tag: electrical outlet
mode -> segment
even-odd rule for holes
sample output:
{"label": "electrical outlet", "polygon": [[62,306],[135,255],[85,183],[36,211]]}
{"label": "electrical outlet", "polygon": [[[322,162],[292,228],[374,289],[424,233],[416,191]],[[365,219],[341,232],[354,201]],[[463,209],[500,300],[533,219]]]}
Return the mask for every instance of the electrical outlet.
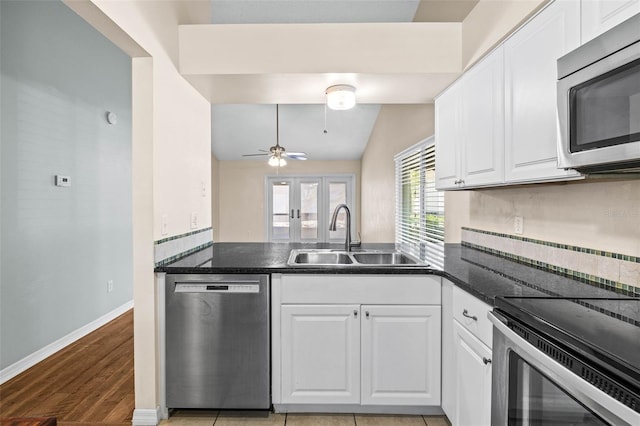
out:
{"label": "electrical outlet", "polygon": [[196,212],[192,212],[191,215],[191,219],[190,223],[191,229],[193,229],[197,228],[198,224],[198,213]]}
{"label": "electrical outlet", "polygon": [[201,181],[201,195],[202,197],[206,197],[206,189],[205,182],[203,181]]}
{"label": "electrical outlet", "polygon": [[523,233],[524,221],[522,216],[515,216],[514,221],[514,232],[515,234],[522,235]]}
{"label": "electrical outlet", "polygon": [[114,287],[114,285],[113,280],[108,280],[107,285],[107,292],[109,293],[113,291]]}
{"label": "electrical outlet", "polygon": [[165,215],[161,215],[161,235],[167,235],[168,233],[168,217],[165,213]]}

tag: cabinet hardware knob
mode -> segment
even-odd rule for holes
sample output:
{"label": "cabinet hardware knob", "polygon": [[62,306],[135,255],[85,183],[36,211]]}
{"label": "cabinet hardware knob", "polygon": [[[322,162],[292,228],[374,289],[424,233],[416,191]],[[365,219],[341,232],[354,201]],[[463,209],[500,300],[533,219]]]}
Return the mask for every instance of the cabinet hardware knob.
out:
{"label": "cabinet hardware knob", "polygon": [[365,311],[366,318],[369,319],[370,315],[369,311]]}
{"label": "cabinet hardware knob", "polygon": [[492,360],[488,358],[484,357],[482,359],[484,364],[487,365],[492,363]]}
{"label": "cabinet hardware knob", "polygon": [[465,308],[463,311],[463,315],[464,317],[472,319],[473,321],[477,321],[478,319],[475,315],[471,316]]}
{"label": "cabinet hardware knob", "polygon": [[358,312],[359,311],[355,310],[353,312],[354,317],[357,318],[358,314]]}

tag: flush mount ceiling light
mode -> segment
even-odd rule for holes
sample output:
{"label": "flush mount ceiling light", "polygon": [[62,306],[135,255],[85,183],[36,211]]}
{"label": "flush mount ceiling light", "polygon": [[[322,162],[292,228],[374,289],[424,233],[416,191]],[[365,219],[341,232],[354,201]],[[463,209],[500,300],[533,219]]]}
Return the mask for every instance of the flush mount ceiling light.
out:
{"label": "flush mount ceiling light", "polygon": [[325,92],[326,94],[326,103],[329,108],[335,110],[347,110],[353,108],[356,103],[355,91],[356,91],[355,87],[348,85],[335,85],[327,88]]}

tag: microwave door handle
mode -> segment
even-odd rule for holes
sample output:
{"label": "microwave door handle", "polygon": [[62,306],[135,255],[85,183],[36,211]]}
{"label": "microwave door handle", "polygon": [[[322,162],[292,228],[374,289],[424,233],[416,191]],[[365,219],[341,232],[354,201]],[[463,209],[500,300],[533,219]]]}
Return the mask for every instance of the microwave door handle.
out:
{"label": "microwave door handle", "polygon": [[[500,333],[507,339],[507,347],[522,357],[525,361],[534,366],[546,376],[557,383],[562,383],[564,388],[572,395],[576,396],[578,400],[589,402],[589,408],[612,424],[618,424],[621,419],[630,424],[640,424],[640,415],[628,407],[617,401],[594,386],[590,385],[580,377],[546,355],[510,329],[505,323],[505,319],[499,313],[489,312],[488,317],[493,324],[495,333]],[[500,356],[500,353],[493,356]]]}

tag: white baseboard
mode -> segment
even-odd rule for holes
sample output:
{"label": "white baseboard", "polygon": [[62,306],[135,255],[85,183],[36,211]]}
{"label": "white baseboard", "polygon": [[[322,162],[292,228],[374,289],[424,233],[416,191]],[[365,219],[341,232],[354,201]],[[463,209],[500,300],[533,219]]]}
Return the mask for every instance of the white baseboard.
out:
{"label": "white baseboard", "polygon": [[110,312],[100,317],[86,325],[74,331],[46,346],[5,368],[0,371],[0,384],[4,383],[19,374],[74,342],[111,321],[129,310],[133,307],[133,299]]}
{"label": "white baseboard", "polygon": [[133,413],[132,422],[132,426],[157,426],[161,419],[160,407],[156,407],[155,409],[140,409],[136,408]]}

